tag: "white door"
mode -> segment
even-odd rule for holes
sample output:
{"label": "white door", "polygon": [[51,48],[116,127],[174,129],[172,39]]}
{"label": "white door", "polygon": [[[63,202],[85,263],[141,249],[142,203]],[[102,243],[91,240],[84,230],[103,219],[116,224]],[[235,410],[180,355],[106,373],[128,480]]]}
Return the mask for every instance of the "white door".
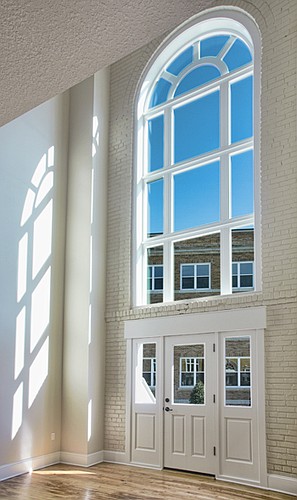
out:
{"label": "white door", "polygon": [[216,368],[217,364],[214,343],[214,334],[205,335],[177,336],[165,338],[165,354],[164,377],[165,382],[164,403],[164,466],[167,467],[212,474],[216,473],[216,453],[215,402]]}
{"label": "white door", "polygon": [[264,395],[263,335],[261,331],[249,331],[245,333],[240,331],[221,334],[220,343],[220,357],[223,362],[220,366],[219,389],[220,396],[219,421],[220,451],[220,461],[219,476],[225,479],[240,480],[253,484],[266,486],[265,430]]}
{"label": "white door", "polygon": [[161,339],[148,339],[140,340],[134,339],[133,344],[132,369],[133,371],[132,382],[131,429],[132,433],[131,446],[131,462],[141,465],[148,465],[156,467],[162,467],[162,440],[163,436],[162,431],[162,379],[160,367],[162,366],[162,344]]}
{"label": "white door", "polygon": [[264,339],[263,330],[240,330],[236,331],[189,335],[185,334],[133,340],[132,373],[132,385],[127,394],[132,396],[131,407],[131,462],[147,466],[172,468],[217,475],[217,478],[264,486],[267,482],[265,444]]}

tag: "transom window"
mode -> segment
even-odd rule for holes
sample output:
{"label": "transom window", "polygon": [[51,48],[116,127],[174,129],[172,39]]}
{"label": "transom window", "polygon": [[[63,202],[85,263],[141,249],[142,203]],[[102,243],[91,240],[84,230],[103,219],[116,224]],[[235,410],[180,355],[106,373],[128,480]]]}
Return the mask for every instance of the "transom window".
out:
{"label": "transom window", "polygon": [[[177,292],[177,279],[180,279],[180,290],[194,290],[199,298],[199,290],[211,290],[210,266],[215,265],[217,280],[211,294],[230,294],[240,289],[253,287],[253,271],[249,274],[241,263],[236,270],[232,262],[239,236],[247,232],[252,233],[252,245],[239,256],[249,266],[254,258],[254,79],[254,50],[250,35],[243,26],[239,27],[230,20],[218,18],[202,26],[197,25],[196,37],[192,26],[187,42],[185,34],[170,45],[171,51],[167,47],[148,72],[151,77],[144,78],[138,102],[138,138],[136,189],[136,286],[135,303],[139,305],[150,303],[151,291],[161,284],[161,277],[153,276],[152,254],[158,254],[158,273],[163,265],[162,286],[163,293],[153,302],[167,302],[184,298],[183,294]],[[201,264],[192,264],[193,246],[205,255]],[[180,267],[181,257],[187,264]]]}

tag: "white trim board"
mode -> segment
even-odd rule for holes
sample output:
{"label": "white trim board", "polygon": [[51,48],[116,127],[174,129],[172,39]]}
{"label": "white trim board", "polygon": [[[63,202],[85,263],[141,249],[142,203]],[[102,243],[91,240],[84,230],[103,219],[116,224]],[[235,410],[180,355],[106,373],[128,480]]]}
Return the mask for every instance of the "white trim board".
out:
{"label": "white trim board", "polygon": [[261,329],[266,328],[266,306],[261,306],[257,307],[249,307],[223,311],[188,314],[131,320],[125,321],[125,339],[138,338],[155,337],[175,335],[222,332],[227,331],[235,331]]}
{"label": "white trim board", "polygon": [[41,456],[27,458],[17,462],[1,466],[0,469],[0,481],[1,481],[23,474],[28,473],[33,470],[37,470],[46,467],[60,463],[60,452],[56,452]]}
{"label": "white trim board", "polygon": [[292,495],[297,496],[297,477],[282,476],[273,474],[268,474],[268,489],[279,492]]}
{"label": "white trim board", "polygon": [[109,451],[106,450],[103,452],[104,462],[106,462],[118,464],[132,465],[134,464],[131,464],[127,455],[125,452]]}
{"label": "white trim board", "polygon": [[103,451],[99,451],[91,454],[81,454],[61,451],[60,458],[60,463],[78,466],[87,467],[103,462],[103,457],[104,453]]}

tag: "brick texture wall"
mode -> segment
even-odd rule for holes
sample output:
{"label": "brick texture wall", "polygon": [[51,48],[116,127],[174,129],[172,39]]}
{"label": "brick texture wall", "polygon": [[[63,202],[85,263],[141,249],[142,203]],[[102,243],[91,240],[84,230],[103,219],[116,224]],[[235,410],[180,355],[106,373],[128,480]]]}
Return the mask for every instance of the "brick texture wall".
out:
{"label": "brick texture wall", "polygon": [[[125,402],[126,351],[124,337],[124,320],[129,319],[220,310],[261,305],[267,305],[268,322],[265,338],[266,402],[266,423],[268,472],[291,476],[297,474],[297,216],[297,199],[296,82],[297,42],[296,20],[297,16],[297,0],[270,0],[228,1],[223,3],[240,7],[252,15],[258,24],[262,35],[261,145],[262,262],[263,284],[262,293],[236,294],[231,297],[214,297],[207,302],[199,301],[179,302],[165,306],[153,305],[133,310],[131,304],[132,171],[133,165],[133,106],[137,83],[148,60],[161,41],[157,40],[113,65],[111,69],[110,142],[110,154],[108,200],[108,236],[107,299],[106,387],[105,450],[125,451]],[[221,5],[220,1],[209,1],[209,7]]]}

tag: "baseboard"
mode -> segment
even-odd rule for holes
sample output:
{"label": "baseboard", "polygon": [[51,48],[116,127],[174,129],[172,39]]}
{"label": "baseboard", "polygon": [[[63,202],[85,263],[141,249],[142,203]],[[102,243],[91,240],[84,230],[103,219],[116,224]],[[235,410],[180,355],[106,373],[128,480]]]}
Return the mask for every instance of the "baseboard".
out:
{"label": "baseboard", "polygon": [[268,474],[268,489],[292,495],[297,496],[297,478],[272,474]]}
{"label": "baseboard", "polygon": [[107,462],[121,464],[130,464],[126,453],[124,452],[106,451],[105,449],[104,453],[103,458],[104,456],[104,461]]}
{"label": "baseboard", "polygon": [[17,462],[5,465],[0,467],[0,481],[23,474],[27,473],[33,470],[41,469],[41,468],[56,464],[60,462],[60,452],[56,452],[41,456],[28,458]]}
{"label": "baseboard", "polygon": [[103,451],[99,451],[91,454],[81,454],[62,451],[61,450],[60,457],[60,462],[64,464],[74,465],[78,466],[87,467],[103,462],[103,456],[104,452]]}

